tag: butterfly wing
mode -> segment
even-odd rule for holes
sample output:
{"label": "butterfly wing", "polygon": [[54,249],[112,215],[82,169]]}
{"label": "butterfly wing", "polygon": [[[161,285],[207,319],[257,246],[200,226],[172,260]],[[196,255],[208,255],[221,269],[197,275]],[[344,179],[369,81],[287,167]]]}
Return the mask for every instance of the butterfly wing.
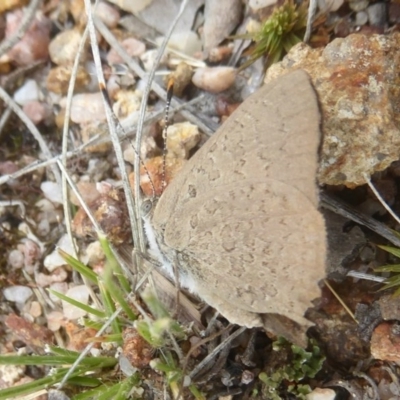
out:
{"label": "butterfly wing", "polygon": [[160,198],[152,218],[154,229],[162,239],[160,244],[170,261],[177,253],[180,266],[195,284],[197,293],[232,321],[224,310],[224,304],[255,313],[277,313],[302,323],[305,310],[318,294],[317,282],[324,276],[324,263],[326,250],[324,221],[318,210],[318,198],[316,184],[317,156],[320,139],[320,119],[316,95],[306,73],[296,70],[263,87],[239,107],[224,124],[189,161]]}

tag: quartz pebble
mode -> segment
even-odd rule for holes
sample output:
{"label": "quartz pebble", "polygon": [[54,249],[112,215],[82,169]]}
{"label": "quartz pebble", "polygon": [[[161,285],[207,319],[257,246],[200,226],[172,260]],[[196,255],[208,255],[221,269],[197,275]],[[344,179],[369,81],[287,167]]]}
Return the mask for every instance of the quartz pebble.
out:
{"label": "quartz pebble", "polygon": [[64,315],[62,312],[56,311],[52,311],[47,314],[47,326],[50,330],[54,332],[58,331],[63,324],[64,320]]}
{"label": "quartz pebble", "polygon": [[[37,12],[36,15],[24,36],[14,46],[8,53],[8,57],[13,61],[20,66],[28,66],[35,62],[35,61],[48,59],[48,50],[50,38],[50,29],[51,25],[50,20],[45,17],[41,12]],[[6,14],[6,39],[13,35],[20,26],[25,14],[21,8]]]}
{"label": "quartz pebble", "polygon": [[23,267],[24,265],[24,256],[21,250],[19,249],[15,249],[11,251],[8,256],[8,265],[12,267],[11,268],[15,269],[19,269]]}
{"label": "quartz pebble", "polygon": [[334,400],[336,396],[336,392],[333,390],[329,388],[315,388],[312,392],[306,395],[306,400]]}
{"label": "quartz pebble", "polygon": [[23,304],[33,295],[33,292],[31,288],[25,286],[15,285],[16,286],[11,286],[4,289],[3,290],[3,294],[6,300],[8,301],[15,302]]}
{"label": "quartz pebble", "polygon": [[95,14],[107,27],[111,29],[116,27],[117,26],[120,19],[120,13],[117,8],[114,7],[104,1],[99,1],[95,10]]}
{"label": "quartz pebble", "polygon": [[62,204],[63,202],[61,187],[55,182],[49,181],[45,181],[41,183],[40,187],[45,197],[52,202]]}
{"label": "quartz pebble", "polygon": [[214,93],[218,93],[223,91],[227,89],[235,82],[236,74],[236,70],[231,67],[220,66],[216,67],[210,67],[200,68],[196,70],[192,78],[192,81],[194,85],[204,90]]}
{"label": "quartz pebble", "polygon": [[[143,55],[146,50],[145,44],[141,41],[137,39],[133,38],[127,38],[121,42],[121,45],[126,52],[130,57],[139,57]],[[107,56],[107,61],[110,65],[115,64],[122,63],[123,59],[120,57],[115,49],[111,49]]]}
{"label": "quartz pebble", "polygon": [[[75,59],[78,50],[82,35],[78,29],[72,29],[63,31],[56,36],[51,42],[49,46],[49,51],[50,57],[53,62],[58,65],[72,65]],[[84,50],[83,54],[84,56],[85,52]]]}
{"label": "quartz pebble", "polygon": [[36,125],[37,125],[45,120],[50,114],[49,110],[46,104],[40,102],[35,100],[34,100],[27,103],[23,106],[23,110],[30,120]]}
{"label": "quartz pebble", "polygon": [[36,81],[32,79],[27,79],[23,85],[18,89],[14,92],[13,98],[17,104],[22,105],[22,106],[32,101],[39,100],[40,93],[39,88],[39,87]]}
{"label": "quartz pebble", "polygon": [[[183,53],[189,56],[193,56],[195,53],[200,52],[202,48],[202,44],[200,39],[197,34],[192,31],[184,31],[186,32],[180,31],[182,32],[173,33],[168,43],[168,47]],[[159,44],[162,42],[163,38],[159,38],[155,41]]]}
{"label": "quartz pebble", "polygon": [[71,113],[70,117],[72,121],[78,124],[81,124],[93,122],[106,121],[106,116],[104,106],[103,98],[100,92],[95,93],[86,93],[74,95],[72,99],[71,109]]}
{"label": "quartz pebble", "polygon": [[381,2],[382,3],[376,3],[369,5],[366,11],[367,11],[369,22],[371,26],[375,26],[377,27],[384,28],[388,21],[387,20],[387,6],[385,3]]}
{"label": "quartz pebble", "polygon": [[[66,264],[65,260],[60,256],[56,248],[52,253],[45,257],[44,261],[44,265],[48,271],[52,272],[57,268]],[[58,240],[57,246],[69,254],[73,254],[74,250],[73,246],[67,234],[65,234]]]}
{"label": "quartz pebble", "polygon": [[[79,285],[73,287],[69,289],[65,295],[83,304],[87,305],[89,300],[89,292],[88,288],[84,285]],[[65,301],[62,301],[63,312],[65,317],[70,320],[77,319],[86,315],[85,311]]]}

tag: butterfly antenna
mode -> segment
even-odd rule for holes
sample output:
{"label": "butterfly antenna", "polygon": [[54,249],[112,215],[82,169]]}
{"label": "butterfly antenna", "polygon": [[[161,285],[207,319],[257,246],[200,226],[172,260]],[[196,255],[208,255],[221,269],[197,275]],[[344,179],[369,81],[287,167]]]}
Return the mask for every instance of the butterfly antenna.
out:
{"label": "butterfly antenna", "polygon": [[162,136],[164,141],[163,157],[162,178],[162,189],[164,190],[166,186],[166,165],[167,143],[167,131],[169,124],[169,111],[173,94],[173,87],[174,83],[173,79],[170,79],[167,86],[167,92],[165,112],[164,120],[164,124]]}
{"label": "butterfly antenna", "polygon": [[[119,120],[115,114],[112,109],[112,105],[111,100],[107,91],[103,84],[99,84],[100,90],[109,108],[114,122],[116,127],[117,127],[117,130],[123,133],[125,132]],[[152,197],[154,198],[156,194],[156,192],[154,184],[149,172],[143,161],[132,140],[130,138],[129,141],[137,157],[139,157],[140,162],[144,169],[147,176],[148,176],[152,189]]]}

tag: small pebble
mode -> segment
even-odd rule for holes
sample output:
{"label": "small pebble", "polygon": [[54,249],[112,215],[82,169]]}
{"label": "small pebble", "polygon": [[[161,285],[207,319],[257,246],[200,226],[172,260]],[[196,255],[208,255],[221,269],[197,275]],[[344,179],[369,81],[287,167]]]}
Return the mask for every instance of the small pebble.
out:
{"label": "small pebble", "polygon": [[[146,48],[145,44],[141,41],[134,38],[127,38],[121,42],[121,45],[130,57],[138,57],[142,56],[145,52]],[[109,65],[123,63],[123,59],[119,56],[116,50],[111,49],[107,55],[107,61]]]}
{"label": "small pebble", "polygon": [[95,14],[107,27],[111,29],[116,27],[117,26],[120,19],[120,13],[117,9],[106,2],[104,1],[100,1],[97,5],[97,6],[95,10]]}
{"label": "small pebble", "polygon": [[72,121],[79,124],[87,123],[95,121],[106,121],[106,117],[104,105],[103,98],[100,92],[95,93],[86,93],[74,95],[72,99],[71,110],[71,114],[70,116]]}
{"label": "small pebble", "polygon": [[[55,282],[50,285],[49,288],[50,289],[60,293],[65,294],[68,290],[68,283],[66,282]],[[61,300],[56,296],[52,293],[50,291],[49,295],[51,300],[56,303],[61,303]]]}
{"label": "small pebble", "polygon": [[8,260],[8,264],[11,268],[15,269],[19,269],[23,267],[24,265],[24,256],[22,252],[18,249],[14,249],[9,253]]}
{"label": "small pebble", "polygon": [[318,7],[321,13],[335,12],[336,11],[341,7],[344,2],[344,0],[318,0],[317,3],[318,3]]}
{"label": "small pebble", "polygon": [[27,271],[33,271],[37,265],[40,258],[42,254],[40,247],[37,243],[32,240],[28,239],[25,239],[23,243],[24,249],[24,265]]}
{"label": "small pebble", "polygon": [[27,79],[23,85],[18,89],[14,92],[13,98],[17,104],[21,105],[22,106],[32,101],[33,101],[39,100],[40,93],[38,85],[36,81],[31,79]]}
{"label": "small pebble", "polygon": [[23,110],[30,120],[36,125],[37,125],[45,120],[50,114],[49,115],[49,110],[45,104],[35,100],[34,100],[27,103],[23,105]]}
{"label": "small pebble", "polygon": [[45,181],[41,183],[40,187],[45,197],[52,202],[62,204],[63,200],[61,188],[56,182],[49,181]]}
{"label": "small pebble", "polygon": [[[13,61],[20,66],[28,66],[38,60],[44,60],[48,58],[48,50],[50,38],[50,34],[51,22],[41,12],[37,12],[27,31],[21,40],[18,41],[15,45],[8,53],[8,57]],[[21,8],[6,14],[6,38],[9,38],[19,28],[24,17],[24,13]]]}
{"label": "small pebble", "polygon": [[350,9],[356,12],[362,11],[366,9],[368,7],[369,3],[369,1],[367,0],[351,0],[353,1],[349,1],[349,5]]}
{"label": "small pebble", "polygon": [[384,28],[387,23],[387,5],[384,3],[375,3],[368,6],[367,11],[369,22],[371,26],[379,27],[380,28]]}
{"label": "small pebble", "polygon": [[189,152],[200,142],[201,136],[198,127],[194,125],[189,122],[184,122],[182,123],[177,123],[168,127],[167,130],[167,144],[168,152],[182,159],[189,159]]}
{"label": "small pebble", "polygon": [[[59,254],[57,248],[51,253],[45,257],[44,261],[44,265],[48,271],[52,272],[57,268],[66,264],[66,262]],[[57,244],[57,246],[69,254],[73,254],[74,250],[71,242],[67,234],[64,234],[60,239]]]}
{"label": "small pebble", "polygon": [[236,74],[236,70],[231,67],[220,66],[218,67],[212,67],[200,68],[196,70],[192,78],[192,81],[194,85],[204,90],[214,93],[218,93],[223,91],[229,88],[235,82]]}
{"label": "small pebble", "polygon": [[[179,51],[187,55],[192,56],[196,53],[201,51],[202,47],[202,43],[201,40],[196,33],[190,30],[190,31],[181,32],[173,33],[168,43],[168,47]],[[158,43],[162,42],[163,38],[159,38],[155,41]]]}
{"label": "small pebble", "polygon": [[35,274],[35,279],[37,286],[41,287],[45,287],[49,286],[54,283],[61,283],[65,281],[67,279],[68,275],[64,268],[60,267],[54,270],[50,275],[45,274],[41,272]]}
{"label": "small pebble", "polygon": [[[88,288],[84,285],[79,285],[71,288],[67,291],[66,295],[74,300],[87,305],[89,300],[89,292]],[[77,319],[86,315],[85,311],[65,301],[62,301],[63,310],[65,318],[72,320]]]}
{"label": "small pebble", "polygon": [[32,317],[35,318],[39,317],[42,313],[42,309],[40,303],[37,301],[32,301],[31,305],[30,306],[29,312]]}
{"label": "small pebble", "polygon": [[55,332],[59,330],[63,323],[64,319],[64,315],[62,312],[56,311],[52,311],[47,314],[47,326],[51,331]]}
{"label": "small pebble", "polygon": [[368,15],[366,11],[359,11],[361,12],[357,12],[355,18],[355,23],[357,26],[361,26],[365,25],[368,21]]}
{"label": "small pebble", "polygon": [[4,289],[3,290],[3,294],[7,301],[15,302],[23,304],[33,295],[33,292],[31,288],[25,286],[15,285],[16,286],[11,286]]}
{"label": "small pebble", "polygon": [[333,390],[329,388],[315,388],[312,392],[306,395],[306,400],[334,400],[336,396],[336,392]]}
{"label": "small pebble", "polygon": [[[74,29],[63,31],[56,36],[54,38],[50,43],[49,48],[49,52],[51,60],[56,64],[65,66],[73,64],[78,50],[80,41],[82,36],[79,30]],[[86,53],[83,51],[83,55]]]}

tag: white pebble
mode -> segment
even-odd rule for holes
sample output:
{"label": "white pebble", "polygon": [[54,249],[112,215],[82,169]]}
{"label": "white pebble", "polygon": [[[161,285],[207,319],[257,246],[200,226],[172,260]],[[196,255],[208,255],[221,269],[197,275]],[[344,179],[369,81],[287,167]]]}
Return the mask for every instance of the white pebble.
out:
{"label": "white pebble", "polygon": [[[196,33],[192,31],[187,31],[183,32],[179,32],[172,34],[170,39],[168,43],[168,47],[179,51],[187,55],[192,56],[196,53],[201,51],[202,47],[202,43],[200,39]],[[163,38],[155,40],[156,42],[164,40]]]}
{"label": "white pebble", "polygon": [[[81,285],[70,288],[65,295],[83,304],[87,305],[89,300],[89,292],[88,288],[84,285]],[[62,301],[63,311],[65,318],[72,320],[77,319],[86,315],[85,311],[65,301]]]}
{"label": "white pebble", "polygon": [[58,203],[62,204],[63,203],[62,192],[60,185],[59,185],[55,182],[50,181],[46,181],[41,183],[40,187],[45,197],[49,200],[54,203]]}
{"label": "white pebble", "polygon": [[[58,267],[67,264],[64,260],[59,254],[57,249],[56,249],[44,259],[44,267],[51,272]],[[57,246],[63,250],[67,253],[72,255],[73,253],[73,246],[67,234],[65,234],[65,235],[61,237],[57,244]]]}
{"label": "white pebble", "polygon": [[201,68],[197,69],[192,78],[192,81],[194,85],[204,90],[214,93],[218,93],[223,91],[227,89],[235,82],[236,74],[236,70],[231,67],[220,66],[218,67],[211,67]]}
{"label": "white pebble", "polygon": [[96,93],[88,93],[78,94],[72,97],[71,111],[71,115],[70,117],[72,121],[79,124],[92,122],[93,121],[105,121],[106,117],[104,105],[102,96],[100,92]]}
{"label": "white pebble", "polygon": [[23,267],[24,263],[24,257],[23,253],[19,250],[18,249],[14,249],[9,253],[8,260],[8,265],[12,267],[11,268],[15,269],[19,269]]}
{"label": "white pebble", "polygon": [[[50,285],[49,288],[50,289],[60,293],[65,294],[68,290],[68,284],[65,282],[55,282]],[[50,292],[49,295],[50,299],[57,304],[61,302],[61,300],[57,296]]]}
{"label": "white pebble", "polygon": [[120,14],[118,10],[107,3],[103,1],[100,1],[97,6],[95,10],[95,15],[101,19],[107,27],[112,29],[116,27],[120,19]]}
{"label": "white pebble", "polygon": [[36,81],[31,79],[29,79],[25,81],[25,82],[19,89],[14,92],[13,98],[17,104],[21,105],[22,106],[26,104],[31,101],[38,100],[40,94],[38,85]]}
{"label": "white pebble", "polygon": [[38,317],[42,314],[42,309],[40,303],[37,301],[32,301],[31,305],[30,306],[29,313],[33,318],[37,318]]}
{"label": "white pebble", "polygon": [[334,390],[327,388],[315,388],[312,392],[306,395],[306,399],[309,400],[334,400],[336,396],[336,392]]}
{"label": "white pebble", "polygon": [[58,311],[52,311],[47,314],[47,326],[50,330],[54,332],[59,330],[62,325],[64,318],[64,314]]}
{"label": "white pebble", "polygon": [[15,286],[8,287],[3,290],[4,297],[9,301],[14,302],[15,302],[23,304],[33,295],[33,292],[31,288],[24,286],[17,285]]}

